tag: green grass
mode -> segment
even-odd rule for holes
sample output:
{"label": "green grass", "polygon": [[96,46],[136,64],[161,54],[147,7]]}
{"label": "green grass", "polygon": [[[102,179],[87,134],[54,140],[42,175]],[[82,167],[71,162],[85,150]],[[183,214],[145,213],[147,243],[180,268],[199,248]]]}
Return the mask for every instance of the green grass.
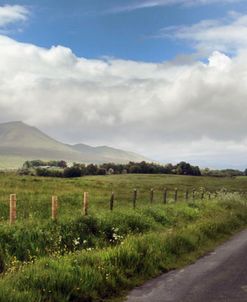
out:
{"label": "green grass", "polygon": [[[143,229],[143,233],[128,235],[125,239],[121,239],[122,244],[112,245],[108,247],[82,250],[64,255],[59,254],[41,258],[34,263],[22,266],[16,271],[7,273],[0,281],[0,301],[101,301],[118,295],[144,280],[176,267],[190,255],[196,252],[197,256],[204,251],[212,241],[216,241],[247,224],[247,213],[245,204],[239,201],[233,200],[233,205],[231,199],[225,202],[219,201],[202,203],[198,202],[191,204],[180,204],[167,209],[154,207],[154,214],[150,215],[153,219],[148,220],[143,212],[141,218],[138,213],[134,224],[149,226]],[[156,229],[156,222],[167,227]],[[115,216],[114,226],[118,222]]]}
{"label": "green grass", "polygon": [[92,176],[75,179],[44,178],[32,177],[19,177],[12,174],[8,175],[0,174],[0,219],[6,221],[8,217],[9,195],[13,193],[17,193],[17,211],[18,219],[22,219],[27,216],[31,219],[46,219],[50,217],[51,195],[57,195],[59,199],[59,215],[60,219],[77,216],[81,216],[82,200],[83,191],[88,191],[90,200],[90,211],[92,214],[96,212],[108,210],[111,191],[115,191],[115,208],[122,209],[131,206],[134,187],[138,190],[138,195],[137,206],[148,204],[150,195],[150,189],[154,188],[155,192],[154,197],[154,203],[162,203],[162,192],[164,187],[168,188],[168,199],[172,202],[174,195],[173,191],[176,186],[179,190],[179,201],[184,200],[184,192],[188,187],[191,191],[194,187],[199,191],[202,186],[208,191],[214,191],[226,188],[230,191],[243,191],[247,186],[247,177],[227,178],[202,177],[166,175],[124,175],[102,176]]}
{"label": "green grass", "polygon": [[[104,301],[120,295],[127,290],[147,279],[191,261],[231,234],[247,225],[247,209],[245,197],[238,193],[218,194],[217,199],[205,200],[196,199],[185,202],[183,192],[187,189],[204,187],[208,191],[216,191],[224,187],[229,191],[243,191],[247,182],[246,177],[230,178],[220,178],[156,175],[125,175],[86,177],[75,179],[60,179],[16,176],[12,174],[0,174],[0,211],[1,215],[0,230],[0,268],[2,272],[0,280],[0,301],[34,301]],[[8,198],[11,193],[17,193],[17,221],[15,225],[8,225]],[[59,197],[59,216],[57,221],[50,221],[51,194]],[[83,217],[81,213],[82,203],[82,194],[85,190],[89,192],[89,217]],[[111,191],[115,192],[116,200],[113,213],[109,209],[109,200]],[[138,189],[137,209],[133,209],[131,204],[134,188]],[[163,204],[162,193],[164,187],[169,188],[168,204]],[[178,202],[174,204],[172,191],[176,186],[180,191]],[[149,201],[151,187],[156,191],[153,205]]]}

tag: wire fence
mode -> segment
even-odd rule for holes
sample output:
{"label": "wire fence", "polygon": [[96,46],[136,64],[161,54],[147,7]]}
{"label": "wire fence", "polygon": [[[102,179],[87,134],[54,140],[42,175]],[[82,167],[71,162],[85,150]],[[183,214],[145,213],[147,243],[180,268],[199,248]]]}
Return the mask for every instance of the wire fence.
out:
{"label": "wire fence", "polygon": [[[157,199],[164,204],[170,203],[172,202],[176,203],[180,201],[184,201],[205,200],[210,200],[214,198],[217,198],[218,194],[223,194],[232,193],[232,191],[227,191],[226,189],[222,189],[214,192],[203,189],[198,190],[194,189],[190,190],[189,189],[183,190],[179,190],[177,187],[173,190],[165,188],[162,192],[160,190],[155,191],[152,187],[147,193],[149,194],[149,201],[150,205],[157,203]],[[14,224],[17,219],[17,203],[18,203],[16,194],[10,194],[9,203],[9,223]],[[51,198],[51,220],[58,220],[58,214],[59,200],[58,196],[54,195]],[[89,193],[84,191],[82,199],[82,207],[81,211],[83,216],[88,216],[89,200]],[[138,205],[139,192],[135,188],[132,193],[132,200],[130,200],[132,204],[132,208],[135,209]],[[112,213],[115,207],[116,196],[114,192],[109,193],[109,209]],[[242,196],[246,196],[247,192],[242,191],[237,193]],[[156,200],[155,198],[157,194]],[[142,197],[141,195],[140,201]]]}

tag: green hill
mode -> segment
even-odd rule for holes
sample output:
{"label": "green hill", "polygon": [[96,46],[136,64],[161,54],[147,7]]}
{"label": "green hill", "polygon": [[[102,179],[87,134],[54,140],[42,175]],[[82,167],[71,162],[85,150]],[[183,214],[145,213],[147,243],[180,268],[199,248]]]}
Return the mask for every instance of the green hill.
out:
{"label": "green hill", "polygon": [[71,162],[99,163],[108,162],[125,163],[129,161],[135,161],[148,160],[140,155],[134,153],[112,148],[106,146],[102,147],[92,147],[84,144],[70,145],[60,142],[50,137],[38,129],[30,126],[22,122],[18,121],[19,122],[11,122],[0,124],[0,168],[18,168],[27,160],[37,159],[50,160],[58,160],[62,159]]}
{"label": "green hill", "polygon": [[146,161],[150,161],[150,160],[140,155],[133,152],[124,151],[119,149],[113,148],[107,146],[103,146],[93,147],[83,144],[77,144],[72,146],[73,149],[82,153],[83,153],[85,157],[86,155],[89,162],[95,162],[95,160],[106,163],[107,162],[111,162],[126,163],[130,161],[139,162],[144,160]]}

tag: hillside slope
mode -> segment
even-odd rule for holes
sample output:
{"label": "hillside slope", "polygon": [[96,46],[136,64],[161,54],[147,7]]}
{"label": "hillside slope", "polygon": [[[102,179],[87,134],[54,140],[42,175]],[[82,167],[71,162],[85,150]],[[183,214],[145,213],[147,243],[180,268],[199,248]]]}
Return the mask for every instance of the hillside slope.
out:
{"label": "hillside slope", "polygon": [[100,162],[110,162],[125,163],[131,161],[137,162],[144,161],[150,161],[150,160],[140,155],[133,152],[125,151],[118,149],[106,146],[103,146],[93,147],[83,144],[77,144],[72,146],[73,149],[82,153],[85,157],[92,161],[95,161],[96,159]]}
{"label": "hillside slope", "polygon": [[125,163],[129,161],[140,161],[146,159],[142,156],[134,153],[107,147],[92,147],[84,144],[70,145],[60,142],[50,137],[38,129],[30,126],[22,122],[18,121],[19,122],[11,122],[0,124],[0,168],[15,168],[20,167],[25,160],[39,159],[48,160],[58,160],[62,159],[71,162],[99,163],[108,162]]}

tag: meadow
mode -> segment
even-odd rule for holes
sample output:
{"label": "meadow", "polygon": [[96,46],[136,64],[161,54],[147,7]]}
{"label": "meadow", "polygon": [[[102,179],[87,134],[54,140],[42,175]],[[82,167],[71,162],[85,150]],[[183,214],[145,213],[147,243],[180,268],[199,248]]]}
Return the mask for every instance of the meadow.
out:
{"label": "meadow", "polygon": [[225,188],[229,191],[243,192],[247,191],[247,177],[242,177],[228,178],[184,176],[170,175],[145,175],[133,174],[125,175],[91,176],[69,179],[20,176],[11,173],[9,174],[0,174],[0,219],[5,222],[9,215],[9,194],[17,194],[17,215],[19,220],[25,219],[29,216],[29,220],[46,219],[50,218],[51,206],[51,196],[54,195],[58,196],[59,204],[59,215],[60,219],[64,219],[74,217],[78,217],[81,215],[83,192],[89,192],[90,211],[93,215],[95,212],[108,210],[110,197],[112,190],[115,194],[115,208],[121,209],[132,206],[133,190],[137,189],[138,192],[137,205],[149,204],[150,198],[150,189],[154,188],[154,203],[163,203],[163,192],[164,188],[168,188],[168,199],[173,200],[174,196],[174,189],[178,187],[178,200],[184,200],[184,194],[187,188],[191,192],[194,187],[198,193],[202,190],[214,192]]}
{"label": "meadow", "polygon": [[[247,183],[247,177],[225,178],[166,175],[133,175],[92,176],[70,179],[18,176],[12,173],[4,174],[0,175],[0,273],[0,301],[104,301],[122,295],[124,291],[158,274],[192,261],[235,232],[247,225],[247,211],[245,190]],[[17,194],[17,221],[13,226],[8,223],[9,208],[9,194]],[[59,207],[57,221],[51,221],[51,195],[58,196]],[[82,202],[83,192],[89,192],[89,216],[82,216]],[[184,194],[187,188],[191,192],[194,187],[197,192],[194,200],[190,194],[189,199],[185,202]],[[137,198],[136,209],[132,209],[133,189],[137,189]],[[112,190],[115,195],[113,212],[109,208],[109,202]],[[163,202],[163,188],[168,188],[167,204]],[[178,188],[178,202],[174,202],[174,188]],[[150,188],[154,189],[154,200],[150,203]],[[208,200],[208,192],[218,192],[217,197],[213,194]],[[201,201],[202,189],[207,192]]]}

